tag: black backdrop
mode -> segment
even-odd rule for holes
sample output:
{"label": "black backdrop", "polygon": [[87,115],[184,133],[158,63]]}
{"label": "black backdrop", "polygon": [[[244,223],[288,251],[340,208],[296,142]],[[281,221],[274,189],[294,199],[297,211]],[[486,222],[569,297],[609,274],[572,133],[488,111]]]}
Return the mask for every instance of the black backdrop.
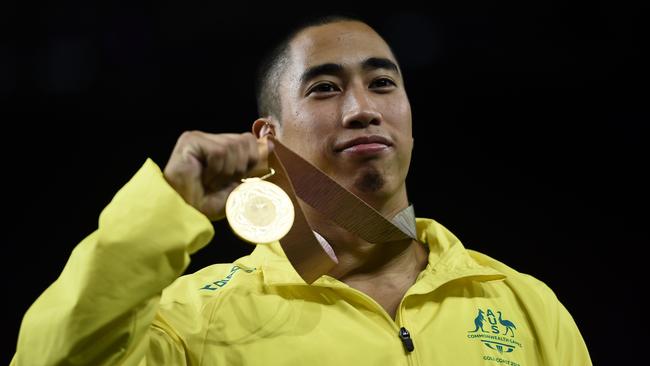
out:
{"label": "black backdrop", "polygon": [[[645,10],[610,1],[581,3],[540,1],[511,4],[440,2],[428,10],[403,8],[404,3],[324,9],[322,4],[307,4],[289,11],[277,3],[261,7],[245,1],[226,8],[221,2],[170,2],[149,7],[64,3],[19,10],[5,3],[0,19],[8,28],[0,40],[0,94],[3,104],[2,140],[4,208],[3,262],[6,341],[0,362],[9,363],[22,316],[30,304],[58,275],[75,244],[95,229],[101,209],[149,156],[163,167],[180,132],[191,129],[218,132],[247,132],[256,115],[253,91],[253,71],[262,53],[296,21],[313,14],[342,13],[362,16],[378,29],[392,45],[403,68],[414,115],[415,153],[407,184],[418,216],[434,218],[457,234],[467,247],[481,251],[547,283],[572,313],[581,330],[596,364],[617,364],[638,357],[644,318],[641,294],[648,290],[641,278],[647,241],[644,218],[647,162],[644,128],[648,121],[647,98],[647,24]],[[219,221],[214,242],[194,257],[188,273],[214,262],[232,261],[253,248],[236,240],[224,223]]]}

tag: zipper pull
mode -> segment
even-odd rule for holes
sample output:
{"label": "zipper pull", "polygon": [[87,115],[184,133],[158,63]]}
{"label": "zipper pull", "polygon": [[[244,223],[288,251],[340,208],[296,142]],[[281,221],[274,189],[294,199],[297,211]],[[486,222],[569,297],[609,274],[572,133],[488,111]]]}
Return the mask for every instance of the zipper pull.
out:
{"label": "zipper pull", "polygon": [[414,348],[413,340],[411,339],[409,331],[404,327],[401,327],[399,334],[399,338],[400,337],[405,348],[408,352],[413,352]]}

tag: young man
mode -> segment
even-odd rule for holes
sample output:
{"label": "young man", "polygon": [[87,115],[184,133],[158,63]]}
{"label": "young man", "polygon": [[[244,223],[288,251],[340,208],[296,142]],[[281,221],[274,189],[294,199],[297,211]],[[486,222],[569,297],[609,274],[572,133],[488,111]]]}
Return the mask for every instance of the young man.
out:
{"label": "young man", "polygon": [[77,246],[59,279],[31,306],[23,321],[13,365],[83,364],[88,365],[224,365],[253,364],[278,365],[344,364],[361,365],[432,364],[591,365],[587,349],[570,314],[543,283],[482,254],[465,249],[453,234],[431,219],[417,219],[417,240],[403,240],[385,244],[371,244],[344,230],[305,205],[305,215],[335,251],[339,264],[309,285],[295,271],[278,242],[257,246],[252,254],[229,264],[217,264],[181,278],[191,255],[211,240],[213,233],[210,221],[223,218],[226,197],[267,153],[263,137],[271,134],[388,218],[410,208],[405,185],[413,144],[410,107],[397,61],[385,41],[364,22],[335,18],[312,24],[297,31],[273,55],[262,74],[258,98],[261,117],[253,123],[253,134],[183,133],[163,173],[150,159],[101,213],[99,228]]}

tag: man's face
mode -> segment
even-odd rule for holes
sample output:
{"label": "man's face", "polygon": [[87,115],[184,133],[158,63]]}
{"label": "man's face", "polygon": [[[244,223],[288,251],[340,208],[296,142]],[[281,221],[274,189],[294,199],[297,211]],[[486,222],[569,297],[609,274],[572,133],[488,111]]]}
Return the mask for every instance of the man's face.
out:
{"label": "man's face", "polygon": [[411,112],[409,103],[395,58],[384,40],[365,24],[357,22],[339,22],[320,26],[307,28],[297,35],[290,44],[290,59],[279,84],[282,110],[281,125],[277,132],[278,138],[344,186],[363,198],[371,201],[388,198],[405,191],[404,183],[408,170],[413,146]]}

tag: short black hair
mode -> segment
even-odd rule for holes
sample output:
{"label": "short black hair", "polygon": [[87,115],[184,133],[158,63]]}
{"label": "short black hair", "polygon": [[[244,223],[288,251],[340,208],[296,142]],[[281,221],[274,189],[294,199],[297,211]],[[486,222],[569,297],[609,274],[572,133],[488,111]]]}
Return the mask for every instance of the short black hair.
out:
{"label": "short black hair", "polygon": [[289,61],[289,50],[291,41],[295,38],[297,34],[307,28],[339,22],[352,21],[360,22],[367,24],[365,21],[355,17],[339,15],[329,15],[331,16],[319,17],[305,21],[296,27],[271,50],[263,59],[258,69],[255,88],[258,114],[261,117],[275,117],[279,122],[281,114],[281,105],[279,92],[278,88],[279,82]]}

